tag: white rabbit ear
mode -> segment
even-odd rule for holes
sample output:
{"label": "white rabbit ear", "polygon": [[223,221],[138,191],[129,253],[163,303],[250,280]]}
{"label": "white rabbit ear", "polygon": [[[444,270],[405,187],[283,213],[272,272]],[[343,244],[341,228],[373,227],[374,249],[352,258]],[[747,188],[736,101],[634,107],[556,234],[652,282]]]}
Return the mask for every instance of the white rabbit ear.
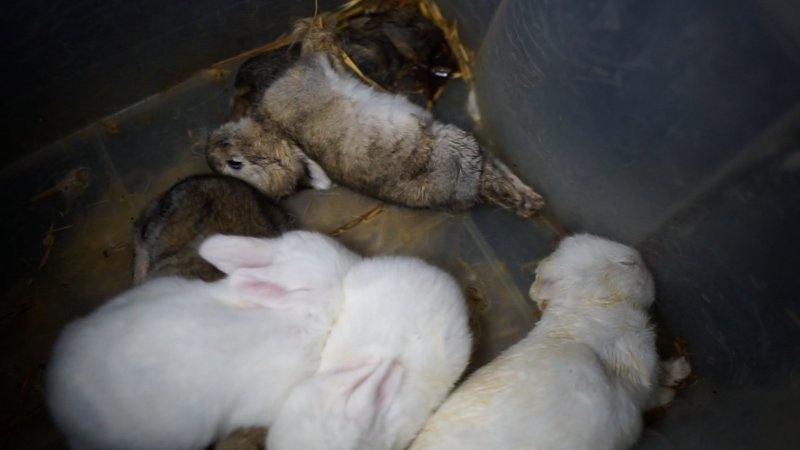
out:
{"label": "white rabbit ear", "polygon": [[536,277],[534,282],[529,289],[529,297],[536,303],[542,313],[546,307],[548,301],[558,297],[556,290],[557,289],[556,282],[546,277],[540,273]]}
{"label": "white rabbit ear", "polygon": [[333,183],[327,175],[323,168],[315,161],[310,158],[296,145],[292,145],[292,149],[297,157],[298,157],[305,167],[309,178],[309,184],[313,189],[322,190],[330,189],[333,185]]}
{"label": "white rabbit ear", "polygon": [[350,419],[357,422],[365,429],[371,428],[374,422],[383,416],[398,393],[402,381],[403,367],[396,361],[378,361],[352,369],[340,372],[337,377],[343,382],[344,394],[346,398],[345,412]]}
{"label": "white rabbit ear", "polygon": [[236,303],[242,307],[263,307],[279,309],[284,309],[305,304],[304,299],[308,298],[308,289],[295,289],[291,290],[282,285],[273,275],[260,268],[237,270],[230,275],[231,288],[237,298]]}
{"label": "white rabbit ear", "polygon": [[243,268],[262,267],[269,265],[270,259],[265,242],[261,239],[249,237],[221,235],[217,234],[206,239],[201,245],[198,251],[201,257],[223,272],[229,274],[235,270]]}

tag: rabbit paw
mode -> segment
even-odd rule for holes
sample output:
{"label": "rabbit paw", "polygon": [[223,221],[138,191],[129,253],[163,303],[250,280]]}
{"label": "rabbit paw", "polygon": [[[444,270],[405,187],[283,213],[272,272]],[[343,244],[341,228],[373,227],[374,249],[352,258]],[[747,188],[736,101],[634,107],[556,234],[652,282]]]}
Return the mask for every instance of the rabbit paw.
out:
{"label": "rabbit paw", "polygon": [[661,368],[660,383],[663,386],[675,386],[688,377],[691,373],[691,367],[688,361],[684,356],[666,360],[661,362],[660,367]]}

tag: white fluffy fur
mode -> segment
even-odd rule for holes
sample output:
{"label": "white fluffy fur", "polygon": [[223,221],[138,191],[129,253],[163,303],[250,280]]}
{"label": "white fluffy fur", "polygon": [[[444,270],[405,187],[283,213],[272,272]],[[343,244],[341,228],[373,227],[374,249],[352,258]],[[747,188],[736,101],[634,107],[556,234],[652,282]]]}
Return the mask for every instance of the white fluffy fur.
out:
{"label": "white fluffy fur", "polygon": [[172,277],[151,280],[115,297],[93,313],[68,325],[58,340],[48,369],[47,401],[54,420],[67,437],[71,446],[77,449],[199,449],[238,427],[270,424],[293,385],[314,373],[341,299],[341,281],[348,268],[360,258],[326,236],[307,232],[290,232],[279,238],[262,239],[214,235],[205,241],[199,250],[202,256],[230,276],[214,284]]}
{"label": "white fluffy fur", "polygon": [[345,97],[361,108],[355,111],[359,120],[366,121],[365,127],[387,128],[387,124],[396,126],[408,122],[410,126],[418,126],[419,120],[433,121],[431,113],[410,101],[407,97],[400,95],[393,95],[378,91],[351,76],[345,76],[337,72],[331,65],[328,58],[323,55],[317,55],[317,59],[324,72],[328,85],[334,95]]}
{"label": "white fluffy fur", "polygon": [[340,316],[325,346],[318,375],[300,385],[293,391],[268,435],[267,448],[274,450],[304,449],[355,450],[403,449],[450,390],[467,365],[471,347],[466,308],[460,288],[448,274],[417,259],[387,256],[365,260],[351,269],[344,282],[345,298]]}
{"label": "white fluffy fur", "polygon": [[530,295],[545,309],[541,320],[529,334],[488,365],[478,370],[453,393],[426,424],[412,446],[411,450],[444,449],[546,449],[595,450],[628,448],[637,440],[641,430],[641,414],[656,383],[658,363],[653,334],[646,311],[654,299],[652,278],[637,252],[632,248],[591,235],[577,235],[564,240],[556,251],[540,264]]}

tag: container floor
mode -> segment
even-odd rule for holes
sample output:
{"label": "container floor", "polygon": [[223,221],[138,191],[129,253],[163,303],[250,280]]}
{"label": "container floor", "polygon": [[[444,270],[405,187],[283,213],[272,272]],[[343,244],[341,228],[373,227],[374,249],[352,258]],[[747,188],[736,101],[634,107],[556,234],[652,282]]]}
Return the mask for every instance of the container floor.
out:
{"label": "container floor", "polygon": [[[228,70],[204,71],[182,83],[112,115],[1,170],[0,190],[3,194],[2,229],[8,243],[2,274],[0,390],[0,448],[60,449],[66,446],[48,419],[43,396],[43,378],[52,345],[65,323],[88,312],[132,283],[132,225],[143,205],[187,175],[209,171],[203,154],[207,133],[224,121],[229,108],[235,66]],[[409,209],[388,205],[339,187],[328,191],[303,191],[283,202],[303,228],[335,234],[350,247],[365,254],[398,253],[419,256],[450,271],[465,288],[473,314],[472,325],[477,343],[471,368],[479,366],[527,333],[539,315],[526,294],[537,262],[552,249],[555,233],[545,224],[523,221],[504,211],[482,207],[465,215]],[[459,110],[464,91],[457,88],[443,102],[441,114]],[[492,247],[484,238],[492,234]],[[452,120],[463,121],[463,115]]]}

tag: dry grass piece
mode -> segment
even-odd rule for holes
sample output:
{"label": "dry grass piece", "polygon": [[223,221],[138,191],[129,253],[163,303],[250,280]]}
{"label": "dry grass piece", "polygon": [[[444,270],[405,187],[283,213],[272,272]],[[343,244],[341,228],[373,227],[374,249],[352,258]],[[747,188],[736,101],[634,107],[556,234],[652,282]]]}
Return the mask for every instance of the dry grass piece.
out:
{"label": "dry grass piece", "polygon": [[45,252],[42,258],[38,267],[39,270],[43,268],[47,262],[51,253],[56,240],[55,237],[55,233],[61,231],[66,230],[72,227],[72,225],[56,228],[51,224],[45,236],[42,241],[42,243],[45,247]]}
{"label": "dry grass piece", "polygon": [[[456,21],[448,22],[434,0],[419,0],[418,5],[421,13],[430,20],[443,31],[445,38],[458,64],[460,74],[464,79],[468,83],[472,81],[472,66],[474,59],[474,52],[466,48],[461,42]],[[453,74],[454,79],[456,74]]]}
{"label": "dry grass piece", "polygon": [[328,233],[332,237],[336,237],[356,227],[373,219],[382,213],[384,209],[384,203],[379,203],[368,211],[333,231]]}
{"label": "dry grass piece", "polygon": [[[474,53],[461,44],[456,21],[448,22],[445,18],[436,2],[432,0],[351,0],[344,3],[332,13],[318,13],[316,1],[314,15],[290,33],[286,33],[269,43],[218,62],[212,65],[212,69],[219,68],[240,60],[253,57],[270,51],[297,43],[303,39],[311,27],[323,27],[330,26],[338,30],[349,28],[348,20],[355,16],[390,10],[394,8],[416,6],[422,14],[441,30],[458,66],[458,71],[451,74],[450,78],[457,78],[462,77],[467,83],[472,81],[472,71],[471,67],[474,59]],[[349,55],[336,44],[336,51],[342,62],[374,89],[387,90],[381,85],[368,77],[364,73],[355,63]],[[427,105],[429,110],[441,94],[441,87],[434,95]]]}

